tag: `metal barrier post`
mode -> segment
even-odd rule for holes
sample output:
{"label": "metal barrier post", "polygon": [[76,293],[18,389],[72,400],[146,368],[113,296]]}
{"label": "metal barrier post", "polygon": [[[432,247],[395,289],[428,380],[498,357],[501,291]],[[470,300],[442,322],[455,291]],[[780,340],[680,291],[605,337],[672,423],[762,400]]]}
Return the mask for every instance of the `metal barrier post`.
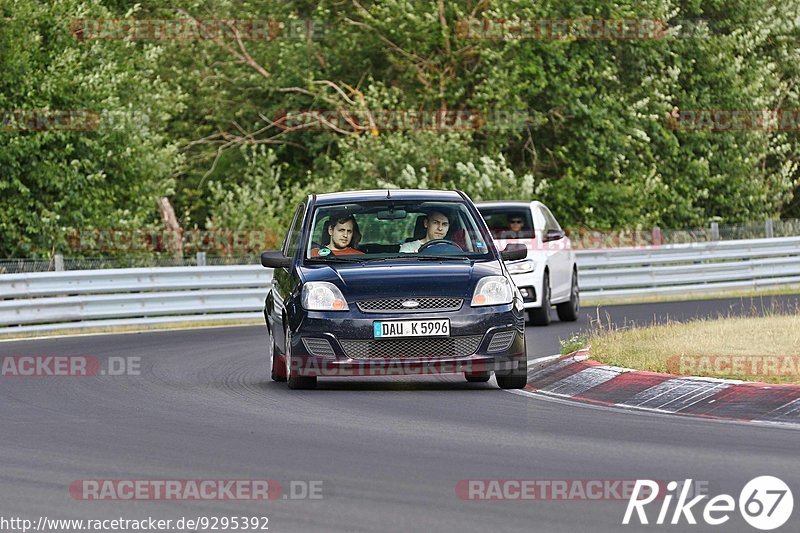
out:
{"label": "metal barrier post", "polygon": [[710,226],[711,238],[712,241],[716,241],[720,240],[720,238],[718,222],[711,222]]}
{"label": "metal barrier post", "polygon": [[657,225],[652,228],[652,245],[655,246],[660,246],[662,243],[662,234],[660,229]]}

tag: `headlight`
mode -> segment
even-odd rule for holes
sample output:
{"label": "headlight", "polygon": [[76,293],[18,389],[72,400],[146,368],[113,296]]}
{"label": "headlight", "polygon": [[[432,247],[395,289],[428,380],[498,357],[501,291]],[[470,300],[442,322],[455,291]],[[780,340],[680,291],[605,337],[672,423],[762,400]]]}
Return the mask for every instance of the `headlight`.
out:
{"label": "headlight", "polygon": [[302,299],[302,307],[307,310],[324,311],[342,311],[349,310],[348,305],[341,292],[337,286],[328,282],[308,282],[303,286]]}
{"label": "headlight", "polygon": [[474,292],[471,303],[473,307],[479,306],[500,305],[508,304],[512,302],[513,288],[507,279],[502,276],[488,276],[479,280]]}
{"label": "headlight", "polygon": [[506,264],[509,273],[514,274],[521,274],[531,272],[535,270],[536,266],[536,261],[529,259],[527,259],[519,262],[509,263]]}

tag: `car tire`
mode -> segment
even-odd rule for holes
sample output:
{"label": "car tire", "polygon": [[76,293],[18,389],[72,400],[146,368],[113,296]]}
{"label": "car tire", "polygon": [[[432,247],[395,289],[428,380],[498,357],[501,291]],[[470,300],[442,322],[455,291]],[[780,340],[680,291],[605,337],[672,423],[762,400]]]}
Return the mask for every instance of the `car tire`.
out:
{"label": "car tire", "polygon": [[464,375],[467,382],[474,383],[485,382],[489,381],[491,375],[491,371],[486,371],[484,372],[465,372]]}
{"label": "car tire", "polygon": [[580,301],[577,272],[573,270],[571,285],[570,296],[570,300],[556,305],[557,315],[561,321],[569,322],[576,321],[578,318],[580,306]]}
{"label": "car tire", "polygon": [[316,388],[317,384],[317,376],[306,376],[290,375],[287,380],[288,388],[295,390],[307,390]]}
{"label": "car tire", "polygon": [[518,368],[506,372],[496,371],[495,374],[496,380],[500,389],[523,389],[527,383],[527,358],[519,360]]}
{"label": "car tire", "polygon": [[285,373],[285,364],[280,355],[275,344],[274,340],[270,334],[271,355],[270,353],[271,369],[271,380],[278,382],[286,382],[287,380]]}
{"label": "car tire", "polygon": [[296,390],[312,389],[316,388],[317,382],[317,376],[304,376],[292,371],[291,340],[287,329],[285,336],[285,355],[284,353],[286,380],[289,388]]}
{"label": "car tire", "polygon": [[551,306],[550,293],[549,272],[545,271],[543,278],[542,296],[540,308],[533,308],[528,311],[531,324],[538,326],[546,326],[550,324],[551,320]]}

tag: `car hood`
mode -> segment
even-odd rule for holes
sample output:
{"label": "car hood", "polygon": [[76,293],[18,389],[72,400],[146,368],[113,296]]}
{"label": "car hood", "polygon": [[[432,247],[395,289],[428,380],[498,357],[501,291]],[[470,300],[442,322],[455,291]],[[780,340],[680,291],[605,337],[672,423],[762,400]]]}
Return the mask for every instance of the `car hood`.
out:
{"label": "car hood", "polygon": [[441,262],[424,261],[410,262],[406,260],[401,262],[389,262],[342,264],[325,264],[305,265],[299,270],[304,282],[315,281],[325,281],[333,283],[341,289],[346,299],[353,300],[400,297],[442,296],[465,298],[471,297],[478,279],[490,275],[503,275],[499,261],[477,262],[472,263],[451,261]]}

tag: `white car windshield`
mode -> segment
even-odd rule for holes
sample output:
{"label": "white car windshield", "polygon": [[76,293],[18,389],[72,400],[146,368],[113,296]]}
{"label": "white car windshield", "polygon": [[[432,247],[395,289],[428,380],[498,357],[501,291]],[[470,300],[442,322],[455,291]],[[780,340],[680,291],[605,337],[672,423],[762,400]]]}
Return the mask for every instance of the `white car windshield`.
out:
{"label": "white car windshield", "polygon": [[509,206],[489,207],[479,206],[478,208],[483,216],[492,235],[496,239],[530,239],[535,237],[535,230],[531,214],[530,207]]}

